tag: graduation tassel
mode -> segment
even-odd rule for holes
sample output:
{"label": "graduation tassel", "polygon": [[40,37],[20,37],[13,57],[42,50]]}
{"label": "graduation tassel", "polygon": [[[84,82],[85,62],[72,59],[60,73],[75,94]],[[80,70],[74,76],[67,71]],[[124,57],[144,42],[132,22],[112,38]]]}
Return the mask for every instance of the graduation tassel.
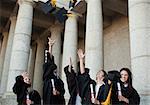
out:
{"label": "graduation tassel", "polygon": [[50,2],[54,8],[55,6],[56,8],[56,0],[51,0]]}
{"label": "graduation tassel", "polygon": [[69,17],[74,17],[75,15],[76,14],[69,13],[65,14]]}
{"label": "graduation tassel", "polygon": [[105,101],[100,104],[103,105],[110,105],[111,100],[110,102],[111,98],[112,86],[111,84],[109,91],[109,92]]}

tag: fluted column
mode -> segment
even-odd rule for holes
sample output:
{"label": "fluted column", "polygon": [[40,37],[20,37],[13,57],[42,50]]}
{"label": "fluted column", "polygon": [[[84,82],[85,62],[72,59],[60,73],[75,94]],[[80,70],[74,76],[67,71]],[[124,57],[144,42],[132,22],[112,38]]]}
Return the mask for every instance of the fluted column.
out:
{"label": "fluted column", "polygon": [[39,92],[42,97],[43,80],[42,78],[43,76],[43,70],[44,56],[44,51],[45,45],[44,44],[44,40],[40,39],[38,39],[37,42],[37,48],[36,55],[35,66],[34,73],[33,84],[33,88]]}
{"label": "fluted column", "polygon": [[102,18],[103,20],[102,13],[102,9],[101,0],[87,0],[87,15],[86,28],[85,51],[85,67],[89,68],[90,70],[90,74],[93,79],[97,78],[96,77],[96,75],[97,71],[98,71],[103,68],[103,25]]}
{"label": "fluted column", "polygon": [[149,77],[150,71],[150,33],[150,13],[149,15],[150,7],[150,1],[148,0],[129,0],[129,21],[130,39],[131,57],[131,65],[133,76],[133,85],[141,95],[141,105],[148,105],[150,102],[150,75]]}
{"label": "fluted column", "polygon": [[60,69],[61,65],[60,67],[61,61],[60,63],[61,57],[61,43],[62,45],[61,40],[61,34],[63,27],[61,24],[55,24],[55,25],[51,27],[51,37],[54,41],[55,39],[55,44],[53,45],[52,52],[53,56],[54,54],[55,62],[59,71],[58,72],[60,75],[61,71],[60,72],[61,68]]}
{"label": "fluted column", "polygon": [[[3,37],[2,48],[0,54],[0,84],[1,82],[1,78],[3,70],[3,66],[5,58],[5,54],[7,45],[8,37],[8,32],[3,32],[2,35],[3,33]],[[1,87],[0,89],[1,91]]]}
{"label": "fluted column", "polygon": [[69,99],[68,86],[67,88],[66,78],[64,72],[64,70],[63,70],[65,66],[69,64],[69,60],[70,56],[73,62],[73,65],[76,71],[77,66],[76,68],[77,64],[77,40],[78,36],[77,31],[78,33],[77,26],[77,17],[75,16],[71,16],[73,17],[69,17],[66,21],[65,28],[64,39],[63,52],[62,67],[62,78],[64,82],[65,86],[66,93],[65,94],[66,99]]}
{"label": "fluted column", "polygon": [[31,79],[30,77],[31,81],[32,82],[33,82],[34,72],[35,66],[36,52],[37,48],[37,44],[33,44],[31,47],[30,52],[30,54],[28,66],[28,74],[29,72]]}
{"label": "fluted column", "polygon": [[7,44],[5,56],[4,64],[3,65],[3,69],[1,81],[1,85],[0,86],[1,86],[1,90],[0,93],[4,93],[6,91],[8,76],[9,71],[10,59],[12,50],[12,46],[14,37],[14,33],[16,24],[16,16],[11,16],[10,18],[11,22],[9,32]]}
{"label": "fluted column", "polygon": [[19,0],[19,9],[17,19],[16,25],[14,38],[12,48],[12,52],[10,62],[9,72],[7,86],[7,93],[12,92],[12,86],[14,85],[15,79],[16,76],[21,74],[22,72],[27,70],[28,64],[28,60],[30,48],[31,33],[32,29],[33,10],[33,4],[32,0]]}

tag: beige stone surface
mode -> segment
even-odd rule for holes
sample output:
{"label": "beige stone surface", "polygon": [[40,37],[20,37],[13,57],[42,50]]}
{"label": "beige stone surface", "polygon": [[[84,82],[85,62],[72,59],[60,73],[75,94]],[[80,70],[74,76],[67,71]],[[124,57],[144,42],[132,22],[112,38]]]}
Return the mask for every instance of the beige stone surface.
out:
{"label": "beige stone surface", "polygon": [[16,16],[12,16],[10,19],[11,21],[10,30],[9,31],[8,40],[6,48],[5,58],[3,66],[3,70],[2,75],[0,89],[0,93],[4,93],[6,90],[7,86],[8,74],[9,70],[10,60],[12,50],[12,46],[14,37],[14,33],[16,24]]}
{"label": "beige stone surface", "polygon": [[131,63],[130,58],[130,46],[128,24],[128,18],[126,17],[120,17],[122,18],[118,18],[113,21],[111,26],[109,27],[104,30],[104,68],[106,71],[113,70],[119,70],[123,67],[128,67],[129,69],[131,65],[129,64]]}
{"label": "beige stone surface", "polygon": [[65,97],[68,101],[69,97],[69,95],[68,88],[66,80],[66,76],[64,72],[64,67],[68,65],[69,63],[69,61],[70,57],[71,57],[73,64],[74,69],[76,70],[77,60],[77,41],[78,35],[77,30],[78,32],[77,27],[77,17],[69,17],[66,22],[65,25],[64,40],[63,47],[63,51],[62,66],[62,74],[61,76],[64,82],[64,86],[66,91],[65,93]]}
{"label": "beige stone surface", "polygon": [[28,64],[28,60],[30,48],[31,33],[32,29],[32,23],[33,13],[33,9],[32,4],[23,2],[20,5],[18,13],[16,25],[14,38],[12,48],[12,53],[10,61],[9,73],[8,77],[7,88],[7,92],[11,92],[12,91],[12,87],[15,81],[15,78],[16,76],[21,74],[22,72],[27,70]]}
{"label": "beige stone surface", "polygon": [[87,13],[86,26],[86,30],[85,47],[85,67],[89,68],[90,70],[90,72],[91,78],[95,79],[96,78],[96,74],[99,70],[103,68],[103,30],[102,7],[101,0],[88,0],[87,7]]}
{"label": "beige stone surface", "polygon": [[34,72],[33,76],[34,74],[33,78],[34,76],[33,81],[33,88],[39,92],[42,97],[42,94],[43,90],[42,92],[43,86],[43,77],[42,79],[43,75],[43,70],[44,56],[44,51],[45,47],[44,43],[42,39],[39,39],[37,42],[37,49],[36,53],[35,66]]}
{"label": "beige stone surface", "polygon": [[134,87],[137,89],[140,94],[141,98],[141,105],[148,105],[150,102],[150,98],[149,100],[150,94],[150,75],[149,77],[150,71],[150,45],[149,47],[150,41],[150,19],[149,21],[150,13],[149,15],[150,7],[150,1],[148,0],[139,0],[135,1],[129,0],[129,21],[130,31],[131,55],[131,66],[133,74],[134,79],[133,82]]}
{"label": "beige stone surface", "polygon": [[3,37],[2,48],[0,54],[0,59],[1,57],[0,62],[0,84],[1,82],[1,78],[3,71],[3,65],[4,63],[6,50],[8,38],[8,32],[3,32]]}

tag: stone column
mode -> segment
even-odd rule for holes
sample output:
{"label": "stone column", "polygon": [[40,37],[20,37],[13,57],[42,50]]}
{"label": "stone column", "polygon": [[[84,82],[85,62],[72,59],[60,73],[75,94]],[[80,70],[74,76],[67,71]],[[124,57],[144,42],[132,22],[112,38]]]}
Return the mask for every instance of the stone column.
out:
{"label": "stone column", "polygon": [[150,102],[150,65],[149,67],[150,63],[150,18],[149,20],[150,14],[149,15],[150,7],[150,1],[148,0],[129,0],[129,21],[130,39],[131,57],[131,65],[133,76],[133,85],[137,90],[141,96],[141,105],[148,105]]}
{"label": "stone column", "polygon": [[[0,84],[1,82],[1,78],[3,71],[3,66],[5,58],[5,54],[7,45],[8,37],[8,32],[4,32],[1,34],[3,34],[2,47],[0,54]],[[1,88],[0,87],[0,89],[1,89]]]}
{"label": "stone column", "polygon": [[7,44],[6,50],[4,63],[3,66],[3,71],[1,81],[1,86],[0,84],[1,88],[0,86],[1,90],[0,93],[4,93],[6,91],[7,83],[9,69],[10,61],[11,54],[12,50],[12,46],[14,37],[14,33],[16,24],[16,16],[11,16],[13,17],[10,17],[11,22],[9,32]]}
{"label": "stone column", "polygon": [[7,86],[7,93],[12,92],[12,88],[14,84],[16,76],[21,74],[22,72],[27,70],[28,64],[28,60],[30,48],[31,33],[32,29],[33,10],[33,4],[32,0],[19,0],[19,9],[17,19],[15,31],[13,43],[12,48],[12,52],[10,62],[9,72]]}
{"label": "stone column", "polygon": [[103,25],[102,18],[103,20],[102,13],[102,5],[101,0],[87,0],[87,15],[86,28],[85,51],[85,67],[89,68],[90,70],[90,75],[94,80],[96,77],[96,75],[97,71],[98,71],[103,68]]}
{"label": "stone column", "polygon": [[37,50],[36,55],[35,66],[34,73],[33,84],[33,88],[39,92],[42,97],[43,80],[43,77],[42,79],[43,75],[43,70],[44,56],[44,47],[45,49],[44,41],[42,39],[38,39],[37,42]]}
{"label": "stone column", "polygon": [[28,66],[28,73],[30,74],[31,82],[33,83],[34,72],[35,64],[36,55],[37,45],[35,43],[33,46],[32,44],[30,51],[30,55],[29,60],[30,58]]}
{"label": "stone column", "polygon": [[51,37],[54,41],[55,39],[55,44],[53,46],[52,50],[52,54],[53,54],[55,58],[55,62],[59,71],[58,70],[58,74],[61,74],[61,67],[60,69],[61,65],[60,67],[61,61],[60,63],[61,57],[60,59],[61,55],[61,43],[62,45],[61,40],[61,34],[63,27],[61,24],[55,24],[55,25],[51,27]]}
{"label": "stone column", "polygon": [[73,17],[69,17],[66,21],[65,28],[64,39],[63,52],[62,67],[62,78],[64,82],[65,86],[66,93],[65,94],[66,99],[69,99],[69,96],[68,89],[66,81],[66,77],[64,73],[64,67],[69,64],[69,60],[70,56],[73,62],[73,65],[76,71],[77,66],[76,68],[77,64],[77,41],[78,37],[77,28],[77,17],[75,16],[71,16]]}
{"label": "stone column", "polygon": [[1,53],[2,43],[2,35],[0,35],[0,51]]}

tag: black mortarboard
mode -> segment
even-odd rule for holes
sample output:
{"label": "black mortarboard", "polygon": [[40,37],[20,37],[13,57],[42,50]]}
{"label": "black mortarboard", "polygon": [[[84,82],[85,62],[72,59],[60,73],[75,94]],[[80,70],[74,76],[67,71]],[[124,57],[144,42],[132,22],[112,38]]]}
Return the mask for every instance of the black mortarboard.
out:
{"label": "black mortarboard", "polygon": [[78,1],[76,0],[70,0],[69,4],[69,8],[74,7],[76,2]]}
{"label": "black mortarboard", "polygon": [[53,12],[56,8],[52,6],[52,3],[51,5],[50,1],[45,2],[47,3],[41,3],[41,8],[45,14]]}
{"label": "black mortarboard", "polygon": [[67,15],[67,11],[64,7],[62,8],[61,8],[54,14],[56,19],[61,23],[65,21],[66,19],[67,21],[68,16]]}
{"label": "black mortarboard", "polygon": [[117,70],[111,70],[113,71],[109,71],[108,74],[108,79],[111,81],[116,81],[116,82],[120,80],[121,75],[120,74]]}
{"label": "black mortarboard", "polygon": [[77,13],[82,14],[86,12],[86,8],[87,4],[84,0],[79,0],[81,1],[76,2],[73,9],[71,10]]}

